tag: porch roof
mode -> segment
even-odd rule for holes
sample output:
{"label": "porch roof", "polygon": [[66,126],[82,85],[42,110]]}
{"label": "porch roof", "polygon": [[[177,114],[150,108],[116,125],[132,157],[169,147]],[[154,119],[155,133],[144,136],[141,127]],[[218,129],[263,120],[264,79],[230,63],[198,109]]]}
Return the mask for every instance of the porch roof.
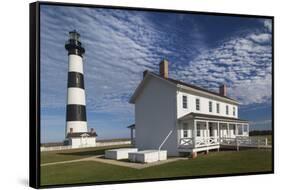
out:
{"label": "porch roof", "polygon": [[248,121],[246,120],[241,119],[237,118],[227,117],[223,116],[219,116],[206,114],[197,113],[191,112],[192,113],[188,113],[177,120],[182,121],[192,119],[208,120],[215,121],[231,122],[242,123],[248,123]]}

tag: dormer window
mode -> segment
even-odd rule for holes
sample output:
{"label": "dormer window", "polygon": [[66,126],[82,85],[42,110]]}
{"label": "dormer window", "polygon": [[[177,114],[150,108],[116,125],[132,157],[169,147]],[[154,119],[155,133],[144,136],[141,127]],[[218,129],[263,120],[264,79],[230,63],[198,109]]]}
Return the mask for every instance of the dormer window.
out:
{"label": "dormer window", "polygon": [[236,109],[237,108],[233,107],[233,116],[237,115],[236,114]]}

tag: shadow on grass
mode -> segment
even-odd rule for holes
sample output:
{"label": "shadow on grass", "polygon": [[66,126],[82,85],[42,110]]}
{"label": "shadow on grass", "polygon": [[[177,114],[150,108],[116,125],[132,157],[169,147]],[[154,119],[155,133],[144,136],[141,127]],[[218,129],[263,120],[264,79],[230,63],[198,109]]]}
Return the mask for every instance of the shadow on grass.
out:
{"label": "shadow on grass", "polygon": [[99,150],[93,150],[87,151],[73,152],[57,153],[59,155],[66,155],[81,156],[93,156],[100,155],[104,154],[105,150],[103,149]]}

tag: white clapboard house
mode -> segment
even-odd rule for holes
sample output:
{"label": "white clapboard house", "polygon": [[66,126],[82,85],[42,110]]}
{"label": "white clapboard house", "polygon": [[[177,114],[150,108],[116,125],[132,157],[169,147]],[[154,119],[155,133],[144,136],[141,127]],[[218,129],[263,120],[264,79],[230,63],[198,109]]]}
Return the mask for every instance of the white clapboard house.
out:
{"label": "white clapboard house", "polygon": [[135,145],[139,149],[162,149],[167,150],[169,156],[176,156],[189,153],[195,158],[198,152],[203,151],[207,152],[212,149],[219,150],[221,139],[228,138],[235,138],[239,136],[249,136],[249,126],[248,121],[244,120],[238,118],[238,101],[228,97],[226,93],[226,86],[222,85],[219,89],[218,93],[176,80],[169,78],[168,73],[168,61],[162,60],[159,66],[159,74],[147,71],[144,71],[142,80],[131,97],[130,103],[135,104],[135,124],[130,126],[131,132],[131,136]]}

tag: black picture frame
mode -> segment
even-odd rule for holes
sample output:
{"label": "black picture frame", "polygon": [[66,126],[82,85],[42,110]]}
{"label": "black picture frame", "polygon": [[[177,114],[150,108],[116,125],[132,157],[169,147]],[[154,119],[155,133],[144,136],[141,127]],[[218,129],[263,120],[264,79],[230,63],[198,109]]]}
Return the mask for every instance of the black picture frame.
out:
{"label": "black picture frame", "polygon": [[[270,174],[274,173],[274,101],[274,17],[272,16],[257,15],[237,14],[210,12],[206,12],[179,10],[158,9],[152,8],[110,6],[102,5],[82,4],[70,3],[48,2],[34,2],[29,5],[29,45],[30,43],[29,56],[30,62],[29,69],[30,73],[29,78],[29,119],[29,168],[29,185],[34,188],[42,188],[84,186],[92,185],[113,184],[156,181],[173,180],[187,179],[202,178],[219,177],[236,176],[247,175]],[[228,16],[237,17],[266,18],[272,20],[272,170],[264,172],[254,172],[234,174],[210,175],[187,177],[175,177],[152,179],[117,181],[104,182],[82,183],[77,184],[53,185],[41,186],[40,181],[40,5],[46,5],[79,7],[98,8],[125,10],[153,11],[162,12],[184,13],[206,15]]]}

